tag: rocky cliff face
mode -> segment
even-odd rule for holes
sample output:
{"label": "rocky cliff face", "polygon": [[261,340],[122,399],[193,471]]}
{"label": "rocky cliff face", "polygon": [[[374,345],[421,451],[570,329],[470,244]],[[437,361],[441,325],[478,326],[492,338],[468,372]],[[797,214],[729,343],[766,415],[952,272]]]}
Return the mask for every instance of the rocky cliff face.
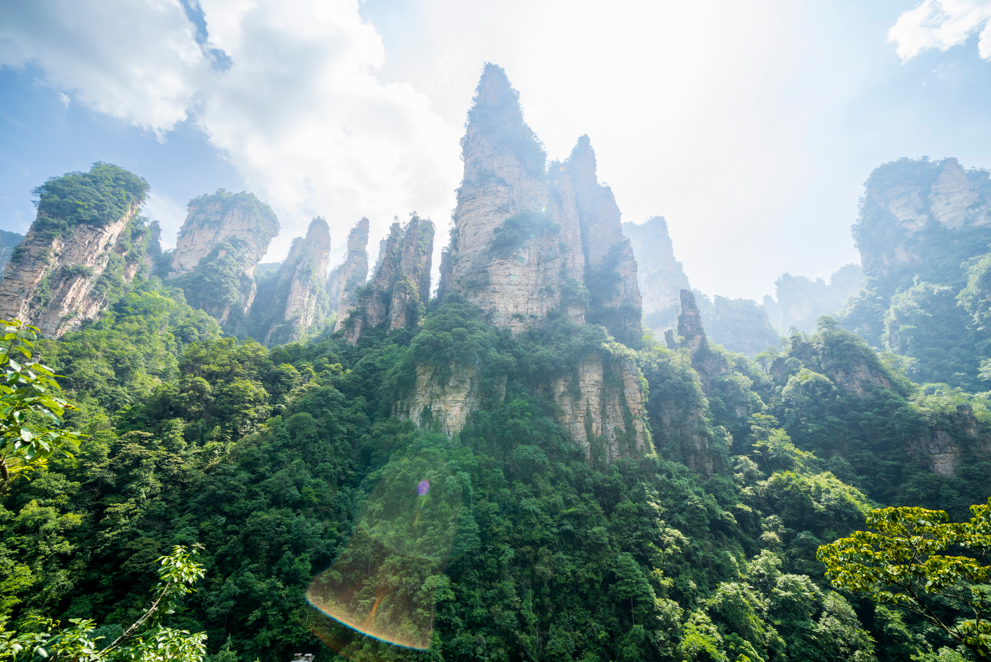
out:
{"label": "rocky cliff face", "polygon": [[388,322],[390,330],[417,326],[425,312],[425,307],[429,298],[431,261],[433,247],[434,227],[430,220],[413,216],[404,229],[397,221],[391,226],[390,233],[382,246],[375,276],[370,287],[364,289],[346,317],[339,311],[339,323],[349,341],[355,345],[364,330]]}
{"label": "rocky cliff face", "polygon": [[573,186],[581,231],[581,236],[585,259],[585,283],[590,295],[588,321],[604,325],[619,341],[629,345],[637,345],[641,336],[641,294],[638,282],[638,269],[631,242],[624,236],[620,210],[611,189],[598,183],[596,172],[596,158],[589,139],[586,135],[581,137],[564,166]]}
{"label": "rocky cliff face", "polygon": [[[323,217],[316,217],[310,224],[305,238],[298,238],[293,241],[289,254],[281,266],[278,275],[273,284],[273,296],[264,300],[265,312],[270,317],[263,340],[265,344],[282,344],[301,340],[316,320],[327,313],[326,276],[331,245],[329,227]],[[260,305],[263,298],[259,296],[257,301]]]}
{"label": "rocky cliff face", "polygon": [[368,261],[367,248],[369,228],[369,222],[367,218],[362,218],[349,233],[347,245],[347,254],[344,262],[330,279],[332,286],[331,297],[338,314],[335,331],[340,330],[345,320],[355,305],[355,290],[366,283],[368,272]]}
{"label": "rocky cliff face", "polygon": [[[43,335],[56,338],[87,320],[95,319],[106,306],[109,293],[106,283],[97,284],[113,261],[124,274],[124,262],[131,251],[124,239],[125,232],[137,212],[140,201],[136,201],[122,216],[104,225],[79,224],[54,236],[36,221],[6,267],[0,287],[0,318],[21,320],[40,329]],[[137,271],[136,263],[125,280],[130,280]]]}
{"label": "rocky cliff face", "polygon": [[587,458],[592,461],[610,463],[622,456],[634,456],[647,451],[647,439],[643,422],[644,412],[640,375],[633,359],[619,352],[615,354],[591,354],[567,376],[553,380],[550,385],[550,395],[560,408],[558,420],[576,442],[585,449]]}
{"label": "rocky cliff face", "polygon": [[180,231],[168,278],[176,280],[176,284],[183,288],[190,304],[203,309],[214,317],[231,332],[242,330],[258,289],[253,276],[255,267],[267,251],[271,241],[279,232],[279,223],[271,209],[250,193],[230,194],[221,189],[215,195],[203,195],[190,201],[187,217]]}
{"label": "rocky cliff face", "polygon": [[676,260],[666,222],[663,217],[653,217],[643,224],[623,223],[623,232],[629,239],[637,264],[638,282],[642,298],[644,323],[660,337],[667,329],[675,329],[680,308],[679,291],[691,289],[681,264]]}
{"label": "rocky cliff face", "polygon": [[[89,171],[68,173],[60,178],[52,178],[36,189],[38,214],[27,235],[10,255],[0,287],[0,317],[20,320],[39,328],[44,335],[56,337],[97,316],[145,264],[145,257],[152,231],[137,213],[148,192],[148,184],[141,178],[112,164],[96,163]],[[17,236],[7,232],[2,238],[5,245]]]}
{"label": "rocky cliff face", "polygon": [[[902,159],[882,166],[875,170],[867,181],[861,215],[854,227],[854,236],[861,254],[864,271],[869,278],[903,275],[911,279],[912,272],[929,271],[933,265],[927,265],[927,243],[938,237],[944,243],[972,242],[980,238],[984,241],[978,252],[984,253],[991,236],[991,184],[988,171],[964,170],[956,159],[949,158],[939,161]],[[969,246],[961,245],[960,249],[966,253]]]}
{"label": "rocky cliff face", "polygon": [[[581,138],[567,163],[552,163],[547,171],[544,151],[524,120],[517,96],[501,67],[486,65],[463,138],[464,179],[458,193],[451,243],[442,258],[439,295],[457,294],[484,311],[493,326],[508,328],[515,336],[555,319],[602,324],[619,340],[632,344],[639,341],[641,316],[636,264],[629,242],[623,237],[619,210],[611,191],[597,182],[595,158],[587,136]],[[618,456],[646,452],[650,442],[644,426],[642,379],[633,360],[619,344],[604,343],[566,374],[541,386],[559,407],[558,419],[592,461],[613,462]],[[397,414],[424,426],[427,421],[451,435],[460,431],[471,411],[481,404],[478,381],[472,366],[447,366],[439,380],[436,367],[420,365],[413,390],[397,407]],[[385,271],[396,250],[394,240],[390,237],[381,269]],[[376,319],[382,316],[380,309],[371,307]]]}
{"label": "rocky cliff face", "polygon": [[554,172],[555,183],[549,192],[543,149],[523,119],[517,96],[501,67],[485,65],[463,141],[464,179],[459,191],[452,239],[450,280],[444,287],[491,313],[493,324],[519,332],[542,321],[550,311],[563,307],[577,322],[582,320],[584,311],[567,298],[568,282],[580,284],[585,270],[578,216],[568,173]]}

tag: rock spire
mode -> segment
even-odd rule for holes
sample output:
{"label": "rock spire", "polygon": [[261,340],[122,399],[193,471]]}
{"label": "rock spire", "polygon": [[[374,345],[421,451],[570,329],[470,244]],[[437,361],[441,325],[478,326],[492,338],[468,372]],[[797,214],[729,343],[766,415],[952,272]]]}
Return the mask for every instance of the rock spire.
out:
{"label": "rock spire", "polygon": [[363,217],[349,233],[347,243],[347,252],[345,260],[336,275],[337,279],[335,288],[337,295],[337,321],[335,327],[335,332],[341,329],[344,321],[356,304],[355,297],[355,291],[366,283],[369,267],[368,262],[367,247],[369,235],[369,220]]}
{"label": "rock spire", "polygon": [[390,228],[390,232],[381,249],[377,268],[371,286],[363,290],[342,325],[345,337],[355,345],[365,330],[387,322],[390,330],[417,326],[424,313],[430,290],[430,275],[434,233],[433,223],[428,219],[422,219],[414,214],[404,228],[396,221]]}
{"label": "rock spire", "polygon": [[331,245],[329,226],[324,218],[316,217],[311,221],[305,238],[294,239],[288,256],[281,266],[273,283],[271,295],[263,298],[260,292],[256,303],[264,303],[266,310],[260,312],[268,317],[263,342],[267,344],[282,344],[301,340],[317,319],[327,313],[328,304],[325,289],[325,282]]}

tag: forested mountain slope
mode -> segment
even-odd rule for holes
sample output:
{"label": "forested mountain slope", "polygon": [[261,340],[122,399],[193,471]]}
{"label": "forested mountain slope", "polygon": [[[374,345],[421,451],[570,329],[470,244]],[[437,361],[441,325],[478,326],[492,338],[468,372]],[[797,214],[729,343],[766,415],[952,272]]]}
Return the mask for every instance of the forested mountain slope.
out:
{"label": "forested mountain slope", "polygon": [[[115,637],[144,610],[158,559],[175,545],[201,545],[205,576],[164,621],[172,627],[205,633],[211,661],[284,662],[300,650],[326,660],[882,660],[966,660],[946,635],[920,618],[830,590],[816,548],[863,527],[866,512],[879,504],[945,508],[958,520],[991,495],[991,416],[984,396],[910,382],[898,357],[877,354],[862,338],[825,317],[812,333],[797,332],[752,359],[710,341],[700,301],[686,286],[678,289],[673,324],[664,338],[631,332],[630,319],[641,319],[639,277],[611,190],[596,181],[594,153],[584,137],[566,162],[550,168],[503,70],[487,65],[465,132],[465,172],[438,297],[428,298],[433,224],[415,216],[395,226],[367,285],[366,220],[351,235],[347,267],[336,274],[340,322],[319,318],[329,299],[321,220],[311,226],[314,240],[256,286],[253,272],[270,222],[260,200],[219,194],[192,207],[210,210],[211,245],[161,255],[151,238],[144,245],[145,265],[112,289],[95,319],[38,344],[79,410],[66,412],[66,425],[89,435],[73,459],[61,455],[0,497],[0,616],[17,628],[32,615],[96,619],[104,636]],[[191,276],[222,286],[210,302],[190,286]],[[252,231],[251,237],[224,236],[225,217]],[[253,255],[251,263],[226,260],[233,252]],[[235,322],[254,332],[233,337]]]}

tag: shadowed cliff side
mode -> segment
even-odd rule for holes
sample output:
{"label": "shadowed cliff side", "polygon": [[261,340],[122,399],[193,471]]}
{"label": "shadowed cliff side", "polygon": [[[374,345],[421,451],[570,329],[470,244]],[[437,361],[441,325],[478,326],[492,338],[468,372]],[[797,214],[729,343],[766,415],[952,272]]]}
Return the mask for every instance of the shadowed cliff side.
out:
{"label": "shadowed cliff side", "polygon": [[145,180],[111,164],[95,163],[90,171],[70,173],[60,178],[52,178],[36,189],[38,215],[24,239],[12,253],[0,285],[0,318],[20,320],[39,328],[44,335],[58,337],[87,320],[96,319],[125,284],[131,281],[141,268],[148,269],[144,256],[153,232],[137,214],[149,188]]}
{"label": "shadowed cliff side", "polygon": [[329,227],[323,217],[316,217],[310,224],[305,238],[294,239],[288,256],[281,266],[277,277],[267,282],[260,288],[251,310],[253,334],[265,344],[283,344],[301,340],[315,323],[328,315],[329,304],[325,281],[331,245]]}
{"label": "shadowed cliff side", "polygon": [[372,283],[354,290],[352,295],[355,303],[345,318],[339,311],[340,326],[344,331],[344,335],[352,344],[356,344],[365,330],[377,327],[388,320],[390,330],[417,327],[426,311],[426,304],[429,298],[431,261],[433,247],[434,227],[430,220],[413,215],[404,229],[397,221],[391,226],[390,233],[381,250],[379,262]]}
{"label": "shadowed cliff side", "polygon": [[334,332],[339,331],[342,327],[344,321],[356,304],[355,291],[366,283],[369,268],[368,261],[367,248],[369,229],[369,222],[367,218],[362,218],[349,233],[347,245],[347,254],[344,262],[339,268],[336,275],[337,279],[333,289],[337,296],[336,301],[331,302],[336,305],[337,317]]}
{"label": "shadowed cliff side", "polygon": [[250,193],[230,194],[222,189],[211,195],[202,195],[190,201],[187,215],[179,234],[167,277],[183,290],[190,305],[204,310],[220,322],[228,331],[236,333],[245,330],[246,320],[257,292],[254,269],[279,231],[279,222],[270,208]]}
{"label": "shadowed cliff side", "polygon": [[624,235],[628,237],[637,262],[638,283],[642,298],[644,324],[661,337],[667,329],[675,329],[680,308],[679,292],[683,289],[691,289],[681,263],[676,260],[666,221],[663,217],[655,216],[642,224],[624,223],[622,227]]}

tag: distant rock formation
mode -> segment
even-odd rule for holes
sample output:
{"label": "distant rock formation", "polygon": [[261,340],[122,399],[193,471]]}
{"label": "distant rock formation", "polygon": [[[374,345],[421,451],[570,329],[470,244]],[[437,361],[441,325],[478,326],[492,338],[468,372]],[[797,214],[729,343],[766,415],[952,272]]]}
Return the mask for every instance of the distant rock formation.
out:
{"label": "distant rock formation", "polygon": [[848,264],[836,271],[827,282],[820,278],[814,280],[801,276],[793,276],[786,272],[775,282],[776,297],[764,296],[763,305],[772,324],[782,333],[786,333],[793,326],[804,332],[811,332],[820,316],[838,312],[848,298],[859,291],[864,281],[863,273],[859,265]]}
{"label": "distant rock formation", "polygon": [[[403,229],[397,221],[391,226],[389,235],[382,246],[374,279],[369,286],[352,292],[354,303],[347,314],[339,313],[339,324],[348,340],[355,345],[364,331],[388,321],[390,330],[417,326],[425,312],[430,290],[430,275],[434,233],[433,222],[414,215]],[[355,264],[360,268],[360,261],[356,256]],[[355,237],[357,246],[361,235]]]}
{"label": "distant rock formation", "polygon": [[[0,319],[17,319],[37,327],[46,336],[57,337],[79,326],[83,321],[96,319],[125,284],[131,281],[145,263],[143,256],[152,231],[137,214],[149,188],[143,179],[113,165],[97,163],[88,173],[70,173],[59,179],[50,180],[39,189],[38,215],[25,237],[10,254],[0,286]],[[81,193],[90,203],[82,206],[73,198]]]}
{"label": "distant rock formation", "polygon": [[691,289],[681,263],[676,260],[666,221],[663,217],[655,216],[643,224],[623,223],[623,233],[629,238],[637,263],[638,281],[643,303],[644,324],[660,338],[667,330],[676,328],[680,306],[679,291]]}
{"label": "distant rock formation", "polygon": [[366,283],[369,268],[368,261],[367,246],[369,235],[369,222],[367,218],[362,218],[349,233],[347,245],[347,252],[345,260],[337,272],[332,293],[337,295],[336,303],[338,316],[335,328],[335,332],[341,329],[344,321],[356,304],[355,291]]}
{"label": "distant rock formation", "polygon": [[184,290],[188,302],[210,314],[231,332],[242,330],[258,289],[253,276],[255,267],[267,251],[271,241],[279,232],[279,222],[271,209],[250,193],[229,194],[222,189],[213,195],[202,195],[190,201],[187,216],[179,234],[168,277]]}
{"label": "distant rock formation", "polygon": [[579,140],[564,166],[573,184],[580,224],[586,271],[584,281],[590,295],[588,321],[604,325],[619,341],[634,347],[640,342],[642,312],[637,263],[631,243],[623,234],[621,214],[611,189],[597,182],[595,155],[588,136],[584,135]]}
{"label": "distant rock formation", "polygon": [[277,277],[265,285],[265,291],[259,291],[252,310],[252,316],[263,316],[265,328],[262,340],[264,344],[283,344],[302,340],[315,321],[329,313],[325,282],[331,245],[329,226],[321,216],[311,221],[305,238],[294,239],[288,256],[279,269]]}

